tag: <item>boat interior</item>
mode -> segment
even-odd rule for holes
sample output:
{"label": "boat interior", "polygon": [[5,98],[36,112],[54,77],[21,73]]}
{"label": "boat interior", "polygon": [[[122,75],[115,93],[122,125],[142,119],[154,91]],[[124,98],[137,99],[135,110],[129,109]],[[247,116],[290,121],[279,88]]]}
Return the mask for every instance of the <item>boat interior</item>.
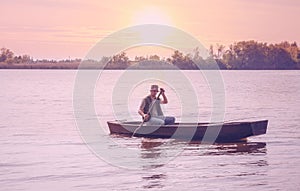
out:
{"label": "boat interior", "polygon": [[[177,125],[184,126],[191,126],[195,125],[199,126],[204,125],[218,125],[222,124],[231,125],[235,125],[245,123],[251,123],[249,122],[201,122],[195,123],[191,122],[187,122],[179,123],[177,122],[171,125],[163,125],[166,126],[179,126]],[[119,120],[115,120],[117,121],[112,121],[113,123],[117,123],[126,125],[130,125],[139,126],[141,123],[141,121],[131,121]]]}

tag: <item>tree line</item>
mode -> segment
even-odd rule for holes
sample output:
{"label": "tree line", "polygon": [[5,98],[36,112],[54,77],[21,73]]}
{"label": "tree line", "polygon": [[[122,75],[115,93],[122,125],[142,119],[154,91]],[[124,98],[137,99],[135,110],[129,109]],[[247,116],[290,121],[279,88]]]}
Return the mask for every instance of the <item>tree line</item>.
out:
{"label": "tree line", "polygon": [[[252,41],[242,41],[231,44],[227,47],[223,45],[218,44],[214,46],[212,44],[208,51],[210,55],[206,58],[202,58],[200,55],[200,49],[196,48],[190,53],[185,54],[177,50],[175,50],[171,56],[167,58],[162,58],[158,55],[142,56],[137,56],[131,61],[125,52],[108,57],[103,57],[101,61],[89,61],[95,64],[105,63],[105,69],[125,69],[130,66],[145,61],[157,61],[159,64],[163,62],[175,66],[180,69],[216,69],[215,64],[221,69],[244,70],[275,69],[300,69],[300,50],[296,42],[290,43],[285,41],[277,44],[269,44],[250,40]],[[81,61],[81,59],[54,61],[56,60],[34,60],[29,55],[15,56],[11,50],[2,47],[0,54],[0,63],[3,63],[7,65],[16,65],[21,63],[30,64],[35,64],[39,63],[56,65],[63,64],[64,67],[68,68],[68,63],[70,63],[70,69],[76,69]],[[161,65],[157,65],[154,67],[158,67]]]}
{"label": "tree line", "polygon": [[212,46],[210,49],[210,53],[217,61],[221,68],[230,69],[300,69],[300,51],[298,46],[296,42],[290,43],[285,41],[277,44],[270,44],[258,42],[251,40],[253,41],[243,41],[235,43],[229,46],[227,50],[223,45],[217,45],[215,50]]}
{"label": "tree line", "polygon": [[4,63],[10,64],[17,63],[27,63],[32,61],[32,59],[29,55],[15,56],[13,52],[9,49],[5,48],[1,48],[0,57],[0,64],[1,62]]}
{"label": "tree line", "polygon": [[[161,58],[157,55],[151,55],[147,57],[139,56],[135,57],[134,61],[137,62],[148,60],[165,61],[181,69],[216,69],[215,65],[217,64],[220,69],[246,70],[273,69],[300,69],[300,50],[296,42],[290,43],[285,41],[277,44],[271,44],[263,43],[252,40],[250,41],[242,41],[229,45],[227,49],[226,46],[217,44],[216,46],[211,45],[209,49],[209,55],[206,59],[201,57],[199,48],[195,48],[192,53],[185,54],[177,50],[168,58]],[[125,52],[112,57],[108,63],[108,68],[127,68],[131,63]],[[105,59],[109,61],[109,58]]]}

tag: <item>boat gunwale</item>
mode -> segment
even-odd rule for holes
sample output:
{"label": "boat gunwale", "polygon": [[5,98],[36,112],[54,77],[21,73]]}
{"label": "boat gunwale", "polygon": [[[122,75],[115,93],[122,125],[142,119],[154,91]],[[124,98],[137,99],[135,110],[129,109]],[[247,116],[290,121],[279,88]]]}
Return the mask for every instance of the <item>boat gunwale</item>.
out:
{"label": "boat gunwale", "polygon": [[[248,121],[224,122],[216,122],[212,123],[206,122],[194,123],[190,122],[186,123],[177,123],[169,125],[149,125],[149,127],[167,127],[165,128],[172,127],[193,127],[196,125],[198,127],[203,127],[218,126],[223,125],[221,126],[232,125],[239,125],[243,124],[243,125],[255,123],[260,122],[268,122],[268,120],[264,119],[262,120],[252,121]],[[108,121],[106,122],[111,124],[118,125],[125,125],[131,127],[140,127],[138,126],[142,123],[138,121],[119,121],[115,120],[117,121]],[[147,126],[142,126],[145,127]],[[133,123],[135,124],[132,124]]]}

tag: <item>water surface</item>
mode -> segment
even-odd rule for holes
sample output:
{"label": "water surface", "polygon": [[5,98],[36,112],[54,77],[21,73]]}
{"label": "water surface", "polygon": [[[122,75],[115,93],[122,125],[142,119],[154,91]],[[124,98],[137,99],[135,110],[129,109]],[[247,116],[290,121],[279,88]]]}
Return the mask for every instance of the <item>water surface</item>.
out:
{"label": "water surface", "polygon": [[[0,101],[1,105],[0,116],[0,190],[131,190],[258,190],[299,190],[300,168],[300,136],[299,131],[300,115],[300,71],[222,71],[226,94],[226,106],[225,121],[234,119],[245,120],[250,119],[265,118],[269,120],[268,131],[266,135],[250,138],[247,143],[235,143],[208,145],[158,139],[128,138],[106,135],[117,143],[124,145],[129,148],[138,149],[141,159],[154,160],[164,156],[164,150],[185,147],[184,151],[168,163],[155,168],[148,166],[140,170],[130,170],[107,164],[92,153],[82,140],[77,129],[73,113],[72,99],[74,82],[76,71],[53,70],[0,70]],[[122,72],[118,71],[106,71],[95,90],[95,104],[97,115],[104,120],[115,119],[111,114],[111,95],[112,87]],[[184,71],[195,84],[196,90],[199,95],[199,104],[200,120],[208,121],[211,113],[211,97],[209,93],[209,89],[194,71]],[[170,88],[169,93],[170,104],[164,108],[168,114],[180,117],[179,100]],[[132,114],[132,118],[138,119],[136,108],[145,92],[133,91],[129,100],[129,110]]]}

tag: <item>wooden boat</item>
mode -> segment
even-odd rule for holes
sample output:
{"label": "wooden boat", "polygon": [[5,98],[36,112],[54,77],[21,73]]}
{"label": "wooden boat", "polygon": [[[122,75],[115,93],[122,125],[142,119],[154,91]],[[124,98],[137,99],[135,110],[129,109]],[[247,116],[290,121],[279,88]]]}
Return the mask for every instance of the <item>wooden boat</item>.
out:
{"label": "wooden boat", "polygon": [[259,120],[261,121],[243,122],[235,122],[213,123],[176,123],[172,125],[154,126],[145,126],[145,125],[140,128],[138,128],[142,122],[134,121],[108,121],[107,123],[111,134],[118,134],[128,136],[132,136],[133,134],[137,137],[164,138],[185,139],[189,140],[206,141],[204,140],[219,142],[223,142],[236,141],[244,139],[251,136],[255,136],[265,134],[267,130],[268,120]]}

